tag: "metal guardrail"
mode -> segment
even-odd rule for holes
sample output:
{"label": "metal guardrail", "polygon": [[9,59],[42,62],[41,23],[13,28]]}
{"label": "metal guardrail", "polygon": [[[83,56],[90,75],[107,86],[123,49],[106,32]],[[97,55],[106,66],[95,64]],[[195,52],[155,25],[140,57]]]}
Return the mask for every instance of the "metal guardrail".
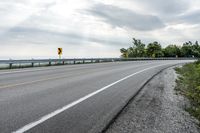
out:
{"label": "metal guardrail", "polygon": [[0,60],[0,64],[8,65],[8,68],[21,68],[26,67],[43,66],[59,65],[72,64],[80,64],[91,63],[108,62],[125,61],[135,61],[152,60],[196,60],[199,58],[78,58],[74,59],[40,59],[22,60]]}

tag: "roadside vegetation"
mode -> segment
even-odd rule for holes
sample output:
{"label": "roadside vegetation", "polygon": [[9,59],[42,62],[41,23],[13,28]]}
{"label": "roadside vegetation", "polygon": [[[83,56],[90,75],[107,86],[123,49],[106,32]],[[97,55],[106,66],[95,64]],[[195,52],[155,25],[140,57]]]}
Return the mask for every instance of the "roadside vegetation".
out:
{"label": "roadside vegetation", "polygon": [[[163,48],[160,43],[159,43],[155,41],[146,45],[141,40],[133,38],[132,41],[133,45],[132,46],[128,48],[124,48],[120,49],[121,54],[122,53],[121,57],[126,58],[132,58],[149,57],[153,58],[166,57],[191,57],[200,58],[200,46],[198,42],[199,41],[194,42],[194,43],[190,41],[186,42],[181,45],[171,44]],[[178,75],[179,75],[177,80],[176,81],[177,84],[175,90],[176,88],[177,92],[187,97],[190,102],[190,107],[186,109],[189,113],[195,117],[200,121],[200,60],[193,63],[190,63],[185,65],[180,68],[175,69]]]}
{"label": "roadside vegetation", "polygon": [[177,84],[176,87],[177,92],[183,95],[189,99],[190,103],[190,107],[186,109],[189,113],[195,117],[200,121],[200,61],[196,61],[198,62],[192,63],[187,64],[182,67],[178,68],[175,69],[178,75],[178,79],[176,81]]}
{"label": "roadside vegetation", "polygon": [[162,48],[161,44],[155,41],[146,45],[141,40],[133,38],[132,41],[133,45],[131,47],[127,48],[121,48],[120,51],[122,53],[121,57],[126,58],[143,57],[159,58],[160,57],[200,57],[200,46],[198,42],[199,41],[194,42],[194,43],[190,41],[186,42],[181,46],[174,44],[169,44],[167,47],[163,48]]}

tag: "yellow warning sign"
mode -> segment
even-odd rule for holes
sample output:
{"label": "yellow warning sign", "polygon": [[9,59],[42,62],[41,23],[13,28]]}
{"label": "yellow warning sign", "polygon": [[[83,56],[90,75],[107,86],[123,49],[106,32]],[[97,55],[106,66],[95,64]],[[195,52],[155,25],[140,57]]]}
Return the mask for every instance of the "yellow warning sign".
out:
{"label": "yellow warning sign", "polygon": [[61,49],[63,48],[58,48],[58,55],[62,55],[63,50]]}

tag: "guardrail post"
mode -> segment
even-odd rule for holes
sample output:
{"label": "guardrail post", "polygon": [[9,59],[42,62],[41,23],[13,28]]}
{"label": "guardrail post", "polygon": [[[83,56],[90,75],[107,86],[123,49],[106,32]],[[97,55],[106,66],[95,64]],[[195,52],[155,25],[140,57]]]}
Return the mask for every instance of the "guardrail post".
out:
{"label": "guardrail post", "polygon": [[49,66],[51,66],[51,61],[49,61]]}
{"label": "guardrail post", "polygon": [[64,66],[65,62],[64,60],[62,64],[63,64]]}
{"label": "guardrail post", "polygon": [[74,59],[73,63],[76,64],[76,61]]}
{"label": "guardrail post", "polygon": [[85,60],[83,58],[83,64],[85,64]]}
{"label": "guardrail post", "polygon": [[12,69],[12,63],[9,63],[9,68]]}
{"label": "guardrail post", "polygon": [[31,66],[34,67],[34,63],[32,61]]}

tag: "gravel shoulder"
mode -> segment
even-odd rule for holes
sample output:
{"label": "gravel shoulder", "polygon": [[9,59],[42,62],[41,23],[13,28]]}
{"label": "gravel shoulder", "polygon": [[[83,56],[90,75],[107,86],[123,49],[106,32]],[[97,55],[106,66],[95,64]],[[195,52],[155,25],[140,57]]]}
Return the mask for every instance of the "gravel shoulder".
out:
{"label": "gravel shoulder", "polygon": [[110,126],[105,133],[199,133],[200,131],[199,127],[197,125],[198,121],[189,115],[190,114],[183,109],[188,105],[188,100],[183,97],[179,95],[176,95],[174,90],[175,84],[176,74],[173,68],[168,68],[153,78],[134,99],[122,112],[116,120]]}

